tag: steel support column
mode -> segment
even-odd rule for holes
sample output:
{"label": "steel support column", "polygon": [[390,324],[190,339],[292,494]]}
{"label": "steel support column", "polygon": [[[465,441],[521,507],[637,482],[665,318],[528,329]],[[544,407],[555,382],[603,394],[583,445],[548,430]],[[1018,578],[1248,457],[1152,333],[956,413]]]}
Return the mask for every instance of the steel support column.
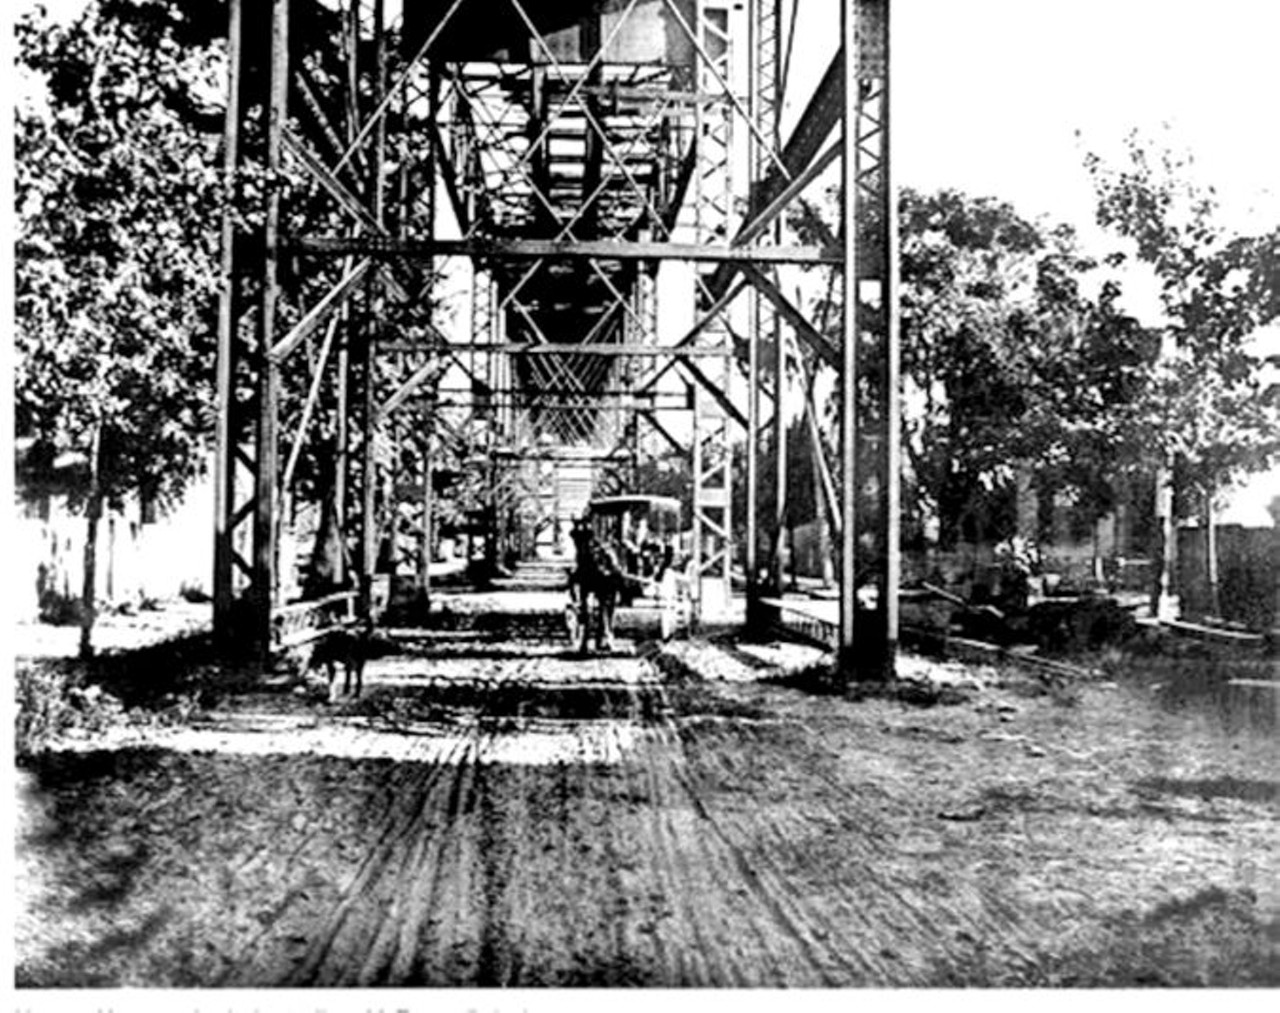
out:
{"label": "steel support column", "polygon": [[[280,289],[279,270],[281,193],[276,187],[268,191],[264,229],[264,263],[259,327],[256,492],[254,525],[253,578],[249,595],[251,614],[246,635],[256,656],[266,659],[271,647],[271,612],[277,600],[277,504],[280,366],[270,353],[274,345]],[[289,0],[272,0],[270,94],[267,123],[266,166],[269,176],[279,173],[283,159],[283,134],[286,122],[289,73]]]}
{"label": "steel support column", "polygon": [[352,325],[349,301],[343,305],[339,320],[340,334],[335,376],[335,410],[333,507],[337,520],[341,545],[334,576],[337,586],[343,586],[346,582],[349,568],[345,522],[347,516],[350,456],[350,428],[349,423],[351,371],[352,358],[350,354]]}
{"label": "steel support column", "polygon": [[[752,163],[753,219],[761,209],[753,203],[763,198],[762,181],[779,169],[777,151],[781,148],[779,122],[782,97],[780,32],[782,19],[781,0],[753,0],[750,16],[752,69],[750,104],[758,136],[768,142],[768,151],[757,145]],[[786,361],[782,348],[784,338],[778,308],[768,296],[757,288],[753,293],[755,320],[754,342],[771,349],[774,453],[769,472],[773,479],[773,513],[766,519],[766,542],[769,547],[766,588],[769,594],[778,594],[781,589],[782,526],[786,509],[786,415],[784,402]],[[782,245],[781,218],[776,218],[767,230],[772,245]],[[762,499],[763,487],[754,491],[758,502]]]}
{"label": "steel support column", "polygon": [[[363,396],[362,493],[361,526],[362,543],[359,605],[362,616],[371,617],[375,612],[374,589],[384,526],[378,514],[379,461],[377,452],[378,422],[378,347],[382,322],[385,318],[386,286],[382,274],[372,277],[368,291],[370,313],[363,329],[365,362]],[[385,232],[385,189],[386,115],[378,115],[373,129],[370,175],[367,186],[374,226],[380,232]],[[374,20],[374,55],[373,96],[376,108],[382,108],[387,86],[386,42],[384,27],[383,0],[373,0]],[[352,33],[357,52],[360,28],[358,3],[352,6]],[[395,501],[393,495],[384,498],[383,511],[395,511]],[[391,533],[393,567],[394,563],[394,528]],[[353,103],[358,97],[358,91],[348,94]]]}
{"label": "steel support column", "polygon": [[235,488],[236,468],[234,418],[236,411],[235,374],[238,341],[236,308],[238,284],[236,275],[234,202],[240,158],[240,122],[242,114],[242,0],[229,0],[228,35],[228,78],[222,174],[224,207],[221,236],[221,265],[216,376],[217,415],[215,432],[214,519],[214,602],[213,623],[215,640],[220,650],[228,650],[233,643]]}
{"label": "steel support column", "polygon": [[[761,507],[765,485],[761,480],[761,398],[763,382],[761,355],[761,343],[778,341],[778,316],[772,304],[757,291],[752,294],[748,340],[748,374],[749,420],[746,447],[746,540],[745,552],[747,588],[746,626],[749,631],[762,629],[760,602],[762,593],[775,591],[771,563],[770,579],[762,584],[760,555],[761,541]],[[750,0],[748,7],[748,111],[757,131],[755,137],[767,141],[767,147],[758,140],[751,144],[749,162],[752,182],[763,180],[774,165],[778,143],[778,88],[780,68],[778,37],[780,14],[780,0]],[[775,424],[781,417],[780,387],[775,384],[774,413]],[[771,517],[766,529],[769,545],[773,544],[776,531]],[[775,225],[772,238],[776,242],[781,238]],[[758,209],[751,207],[752,217]]]}
{"label": "steel support column", "polygon": [[789,507],[789,473],[786,398],[788,383],[786,336],[775,314],[772,320],[773,340],[772,344],[773,354],[774,411],[773,428],[775,441],[772,474],[774,481],[774,514],[771,519],[770,541],[769,580],[771,593],[781,594],[784,581],[784,536]]}
{"label": "steel support column", "polygon": [[880,661],[880,678],[891,679],[896,676],[896,656],[899,639],[901,564],[901,499],[902,437],[900,279],[900,254],[898,196],[893,170],[891,125],[894,92],[890,70],[892,64],[891,1],[885,0],[883,19],[884,62],[883,67],[881,145],[882,170],[880,199],[883,213],[883,282],[881,296],[885,326],[884,374],[882,387],[884,439],[882,458],[882,549],[884,557],[878,596],[884,630],[884,648]]}
{"label": "steel support column", "polygon": [[858,422],[857,376],[859,327],[857,198],[858,190],[858,76],[857,14],[864,0],[841,0],[841,34],[844,55],[843,84],[841,237],[843,246],[843,302],[841,324],[840,413],[840,502],[842,519],[839,585],[840,617],[837,665],[846,679],[852,676],[856,667],[856,650],[861,646],[857,612],[856,565],[859,525],[857,458]]}
{"label": "steel support column", "polygon": [[[853,0],[842,7],[845,73],[843,242],[845,252],[842,333],[842,531],[839,665],[846,678],[887,679],[894,676],[898,634],[900,469],[899,330],[897,300],[897,209],[892,186],[889,140],[889,0]],[[857,348],[863,340],[878,344],[882,364],[874,374],[865,371]],[[859,585],[875,584],[875,607],[859,613],[857,592]],[[865,443],[873,448],[871,474],[863,476],[858,469],[859,450]],[[867,552],[870,581],[858,571],[858,548]],[[874,500],[867,495],[868,485],[875,489]]]}
{"label": "steel support column", "polygon": [[[695,575],[694,600],[695,622],[701,622],[724,610],[730,603],[733,556],[731,423],[721,403],[700,387],[695,390],[693,448],[693,548]],[[722,102],[699,104],[695,123],[700,155],[694,181],[695,219],[699,243],[730,235],[733,222],[733,112]],[[733,77],[733,54],[729,7],[721,0],[698,0],[694,43],[699,52],[697,90],[713,94]],[[716,318],[699,334],[699,344],[731,346],[731,335],[723,318]],[[733,369],[727,364],[713,366],[711,381],[727,394]],[[699,310],[705,310],[711,270],[697,269]]]}
{"label": "steel support column", "polygon": [[[780,14],[788,0],[600,3],[567,10],[520,0],[487,7],[482,0],[404,6],[405,27],[395,52],[382,0],[345,0],[319,5],[278,1],[262,12],[232,0],[226,186],[271,177],[262,205],[247,210],[265,224],[261,233],[236,236],[231,215],[224,224],[223,290],[220,305],[215,617],[224,644],[237,611],[263,650],[309,602],[283,606],[277,589],[292,586],[292,570],[276,577],[278,540],[307,531],[308,492],[332,440],[337,469],[333,493],[343,536],[353,538],[362,603],[368,609],[383,531],[400,492],[384,435],[391,432],[422,482],[421,586],[429,563],[431,474],[457,457],[476,470],[492,561],[510,517],[536,536],[548,505],[554,515],[580,504],[608,468],[637,461],[639,416],[654,422],[648,438],[686,448],[694,462],[695,572],[701,606],[727,604],[738,551],[733,526],[733,444],[748,427],[752,497],[748,570],[755,591],[766,541],[778,547],[786,484],[787,326],[829,364],[836,346],[780,293],[786,270],[840,263],[837,243],[783,247],[778,226],[783,205],[818,179],[831,154],[817,155],[840,90],[826,79],[787,149],[778,145]],[[432,317],[434,266],[448,257],[467,257],[477,273],[476,330],[469,343]],[[658,334],[654,281],[658,261],[694,275],[698,313],[686,336]],[[693,384],[693,433],[659,422],[656,384],[675,367]],[[263,59],[239,67],[239,42],[261,36],[274,25],[269,83]],[[737,285],[715,283],[739,270],[753,290],[755,322],[744,341]],[[768,414],[761,392],[772,397],[777,456],[771,469],[757,455]],[[448,371],[471,382],[467,396],[453,405],[430,396]],[[433,205],[438,180],[459,224],[456,236],[437,229]],[[465,27],[491,15],[506,34],[490,48]],[[757,496],[772,479],[779,510],[765,518]],[[657,44],[664,58],[633,61],[614,55]],[[277,430],[288,434],[289,465],[280,477]],[[285,518],[278,504],[291,496],[300,510]],[[740,402],[747,389],[756,400],[746,415]],[[566,32],[576,18],[582,47]],[[286,102],[300,98],[286,124]]]}

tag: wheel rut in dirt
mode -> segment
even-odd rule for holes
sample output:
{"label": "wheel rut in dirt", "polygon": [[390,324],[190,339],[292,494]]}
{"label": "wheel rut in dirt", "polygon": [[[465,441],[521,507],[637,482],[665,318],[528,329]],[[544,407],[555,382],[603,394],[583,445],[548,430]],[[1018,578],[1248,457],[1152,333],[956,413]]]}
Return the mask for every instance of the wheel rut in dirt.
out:
{"label": "wheel rut in dirt", "polygon": [[[362,700],[294,702],[282,711],[252,700],[135,742],[47,756],[31,771],[30,880],[18,947],[18,982],[29,985],[528,987],[551,986],[827,986],[1142,981],[1153,954],[1193,937],[1212,955],[1225,926],[1230,958],[1260,969],[1274,950],[1274,892],[1231,855],[1275,859],[1276,795],[1234,748],[1197,764],[1148,764],[1168,717],[1121,724],[1123,711],[1102,705],[1082,721],[1074,712],[1016,704],[1027,731],[1011,734],[1008,708],[913,711],[895,703],[831,701],[725,674],[715,683],[654,659],[652,645],[581,657],[543,631],[536,616],[507,627],[491,618],[448,630],[398,632],[399,651],[371,662]],[[1146,828],[1158,817],[1161,843],[1179,848],[1175,877],[1156,871]],[[661,649],[714,660],[715,645],[689,642]],[[1216,955],[1194,973],[1215,981],[1235,967]],[[1140,970],[1113,969],[1115,951]],[[1035,734],[1047,749],[1024,748]]]}
{"label": "wheel rut in dirt", "polygon": [[[761,763],[778,747],[746,723],[705,722],[699,713],[680,715],[658,669],[642,657],[578,657],[540,647],[464,650],[454,643],[438,654],[459,668],[434,672],[421,686],[398,686],[401,717],[470,713],[456,747],[397,784],[384,824],[368,827],[370,850],[334,908],[320,919],[308,950],[283,979],[290,985],[700,985],[723,986],[843,985],[912,980],[922,969],[903,964],[882,938],[934,932],[947,920],[984,932],[1009,929],[942,911],[875,871],[885,842],[861,836],[847,812],[859,804],[847,792],[825,805],[847,807],[839,826],[865,879],[810,889],[801,874],[806,858],[790,841],[814,816],[769,805],[737,808],[717,788],[735,778],[721,758],[734,756],[742,769],[753,752]],[[563,740],[556,756],[538,755],[554,735]]]}
{"label": "wheel rut in dirt", "polygon": [[[386,805],[364,829],[365,851],[330,905],[323,911],[292,910],[256,941],[255,955],[227,974],[224,984],[260,984],[275,967],[277,984],[343,986],[400,985],[764,985],[857,983],[864,970],[839,954],[839,934],[787,893],[788,885],[776,872],[750,859],[734,837],[757,830],[715,817],[701,798],[660,672],[642,656],[578,657],[536,645],[496,648],[472,642],[439,642],[382,667],[369,699],[354,709],[367,717],[388,706],[402,732],[436,732],[447,716],[453,744],[398,763],[385,786]],[[432,674],[412,678],[411,666],[425,660]],[[300,933],[309,939],[304,953],[295,952]]]}

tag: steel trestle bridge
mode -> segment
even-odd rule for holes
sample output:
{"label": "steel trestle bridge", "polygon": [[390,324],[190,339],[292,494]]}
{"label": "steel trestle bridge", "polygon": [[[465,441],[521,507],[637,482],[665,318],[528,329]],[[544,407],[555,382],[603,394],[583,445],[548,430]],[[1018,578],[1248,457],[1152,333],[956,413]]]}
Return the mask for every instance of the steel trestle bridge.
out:
{"label": "steel trestle bridge", "polygon": [[[840,43],[811,95],[788,95],[799,0],[277,0],[259,5],[229,0],[222,283],[219,313],[215,634],[224,648],[267,654],[294,632],[349,608],[370,609],[380,565],[414,572],[427,590],[435,495],[444,475],[462,484],[490,554],[538,542],[586,496],[617,491],[649,456],[681,454],[692,475],[695,602],[706,613],[727,598],[733,568],[745,571],[750,622],[779,585],[788,478],[787,439],[765,440],[802,413],[815,436],[825,400],[835,399],[839,446],[817,454],[822,505],[839,536],[840,662],[850,676],[892,675],[897,638],[899,385],[894,192],[890,169],[890,0],[841,0]],[[305,517],[332,561],[328,587],[296,588],[285,547]],[[798,200],[838,181],[844,197],[837,227],[791,228]],[[797,271],[824,286],[826,319],[814,319],[793,283]],[[745,479],[745,544],[736,544],[733,486]],[[859,611],[854,592],[874,583],[876,608]],[[737,441],[746,475],[732,475]]]}

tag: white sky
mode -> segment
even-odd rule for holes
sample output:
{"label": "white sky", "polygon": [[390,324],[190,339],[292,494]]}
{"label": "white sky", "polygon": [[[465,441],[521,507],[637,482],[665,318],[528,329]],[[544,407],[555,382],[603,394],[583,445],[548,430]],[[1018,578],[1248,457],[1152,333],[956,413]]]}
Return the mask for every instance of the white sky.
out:
{"label": "white sky", "polygon": [[[1280,225],[1280,7],[1268,0],[928,0],[893,0],[894,150],[899,181],[919,188],[956,187],[976,195],[994,195],[1011,201],[1026,215],[1046,214],[1084,228],[1092,222],[1092,192],[1080,160],[1085,149],[1116,155],[1129,128],[1156,135],[1167,122],[1169,144],[1194,153],[1204,181],[1218,186],[1226,224],[1245,233]],[[802,77],[820,74],[837,39],[839,0],[803,0],[795,66],[795,92],[809,93]],[[1083,133],[1084,149],[1077,145],[1076,129]]]}
{"label": "white sky", "polygon": [[[930,0],[893,0],[894,169],[899,184],[927,191],[945,187],[1010,201],[1022,214],[1075,225],[1086,247],[1099,255],[1120,245],[1094,223],[1094,194],[1082,160],[1088,150],[1119,164],[1126,134],[1135,128],[1158,143],[1193,156],[1195,181],[1217,190],[1221,226],[1236,234],[1258,234],[1280,226],[1280,4],[1267,0]],[[798,115],[838,45],[840,0],[802,0],[788,98],[790,118]],[[1161,320],[1157,287],[1148,272],[1137,270],[1124,275],[1125,308],[1150,324]]]}

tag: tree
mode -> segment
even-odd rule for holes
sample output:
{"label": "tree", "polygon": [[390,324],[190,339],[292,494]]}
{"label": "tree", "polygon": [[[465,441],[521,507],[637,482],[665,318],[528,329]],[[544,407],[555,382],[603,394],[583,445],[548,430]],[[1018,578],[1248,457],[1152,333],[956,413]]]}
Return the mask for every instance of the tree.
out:
{"label": "tree", "polygon": [[[1250,344],[1256,329],[1280,316],[1280,227],[1258,237],[1228,237],[1216,221],[1218,205],[1214,191],[1191,180],[1192,159],[1156,148],[1133,131],[1126,140],[1126,164],[1115,168],[1093,153],[1084,160],[1096,188],[1098,222],[1133,243],[1138,260],[1155,271],[1168,324],[1163,354],[1131,417],[1130,445],[1141,449],[1152,467],[1165,468],[1185,493],[1183,503],[1198,501],[1204,514],[1209,582],[1216,609],[1216,552],[1214,546],[1214,498],[1223,484],[1246,472],[1263,469],[1280,457],[1280,397],[1264,384],[1263,355]],[[1170,509],[1161,556],[1166,572],[1171,556],[1172,513]]]}
{"label": "tree", "polygon": [[[782,529],[776,537],[785,539],[788,531],[818,518],[823,509],[815,492],[817,479],[808,428],[803,417],[786,426],[786,490],[783,503]],[[761,431],[756,449],[761,465],[760,489],[757,494],[759,524],[757,552],[763,566],[781,547],[771,542],[772,522],[778,511],[778,497],[774,469],[777,435],[775,426],[769,425]],[[745,545],[747,536],[747,510],[750,491],[747,484],[747,442],[741,441],[733,443],[731,472],[733,483],[731,511],[735,544]]]}
{"label": "tree", "polygon": [[991,198],[971,198],[950,190],[925,196],[909,190],[902,194],[902,327],[908,410],[904,431],[917,499],[937,511],[940,544],[1008,538],[1014,531],[1013,495],[1017,468],[1032,470],[1042,494],[1071,488],[1093,519],[1107,511],[1115,501],[1114,481],[1128,463],[1118,451],[1118,435],[1127,430],[1127,408],[1138,394],[1153,353],[1151,337],[1118,308],[1119,287],[1112,282],[1102,283],[1096,296],[1086,294],[1085,279],[1100,266],[1079,250],[1074,232],[1067,226],[1048,227],[1024,219],[1009,205]]}
{"label": "tree", "polygon": [[[1001,541],[1015,533],[1018,472],[1033,474],[1043,503],[1065,489],[1073,494],[1079,514],[1091,524],[1116,504],[1118,481],[1140,464],[1129,443],[1133,405],[1145,386],[1157,346],[1153,336],[1119,308],[1120,287],[1113,281],[1095,280],[1101,265],[1081,251],[1073,229],[1027,220],[1008,203],[947,190],[926,194],[906,188],[900,198],[901,311],[904,377],[905,541],[954,547],[957,543]],[[834,343],[840,295],[829,290],[812,314]],[[806,204],[793,224],[803,234],[829,212]],[[860,353],[872,375],[881,348],[870,342]],[[860,392],[861,413],[873,421],[874,392]]]}
{"label": "tree", "polygon": [[92,654],[97,527],[103,508],[136,491],[160,503],[173,500],[200,471],[212,417],[211,391],[217,258],[218,183],[214,159],[216,140],[201,129],[217,122],[206,99],[220,89],[220,59],[213,48],[178,44],[166,5],[116,2],[90,5],[76,22],[60,27],[37,13],[17,22],[18,64],[32,92],[16,114],[16,434],[33,445],[32,461],[47,460],[67,451],[84,456],[86,480],[75,492],[87,520],[81,652]]}

